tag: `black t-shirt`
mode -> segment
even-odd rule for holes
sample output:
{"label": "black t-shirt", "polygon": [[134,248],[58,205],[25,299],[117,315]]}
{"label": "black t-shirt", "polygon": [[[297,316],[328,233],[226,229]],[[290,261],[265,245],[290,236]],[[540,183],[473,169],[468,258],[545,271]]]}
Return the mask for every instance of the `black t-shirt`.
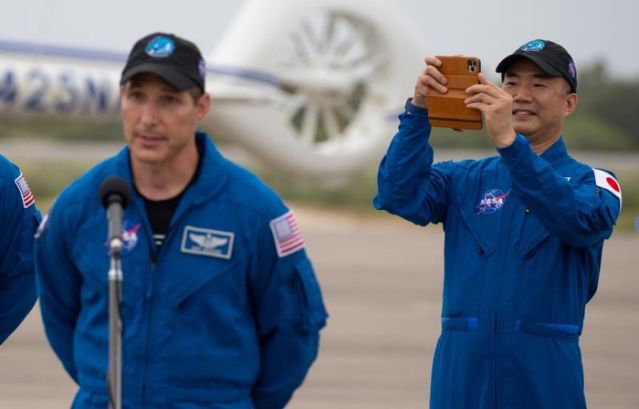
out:
{"label": "black t-shirt", "polygon": [[146,211],[152,227],[154,240],[158,250],[161,248],[166,234],[168,230],[172,216],[178,206],[183,193],[182,191],[178,196],[169,199],[156,201],[145,198],[144,199]]}

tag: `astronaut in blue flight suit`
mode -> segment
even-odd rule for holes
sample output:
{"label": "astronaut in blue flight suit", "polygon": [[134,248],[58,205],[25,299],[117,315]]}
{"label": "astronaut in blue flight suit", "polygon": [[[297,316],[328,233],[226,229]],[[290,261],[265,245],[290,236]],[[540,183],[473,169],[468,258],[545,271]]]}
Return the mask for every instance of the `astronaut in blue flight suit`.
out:
{"label": "astronaut in blue flight suit", "polygon": [[73,405],[74,409],[107,408],[106,378],[108,349],[107,278],[109,259],[106,246],[107,222],[98,195],[98,187],[105,178],[116,175],[128,181],[134,190],[132,202],[124,212],[122,269],[123,273],[123,408],[228,409],[282,409],[302,382],[318,351],[319,335],[327,316],[318,284],[294,215],[270,189],[248,172],[223,158],[205,133],[195,132],[196,125],[207,115],[211,97],[204,92],[205,65],[196,45],[171,34],[155,33],[140,39],[134,46],[121,76],[121,110],[126,146],[116,156],[100,163],[70,186],[58,198],[36,243],[36,267],[40,288],[42,313],[48,340],[68,373],[80,387]]}
{"label": "astronaut in blue flight suit", "polygon": [[498,408],[561,409],[586,408],[583,373],[578,341],[582,331],[586,304],[596,293],[603,243],[611,234],[621,206],[621,191],[615,177],[607,171],[592,168],[569,157],[561,136],[562,123],[578,104],[576,69],[571,57],[564,48],[550,41],[536,40],[526,44],[504,59],[497,68],[504,82],[499,88],[480,74],[479,83],[468,88],[465,105],[482,111],[488,135],[497,148],[498,155],[477,161],[469,160],[433,164],[433,150],[428,141],[431,129],[428,118],[426,92],[429,88],[445,93],[447,81],[439,70],[441,61],[435,57],[426,57],[426,68],[417,81],[414,96],[401,116],[399,128],[380,166],[374,206],[400,216],[416,224],[442,223],[445,231],[445,262],[441,335],[438,341],[432,367],[430,409]]}
{"label": "astronaut in blue flight suit", "polygon": [[32,259],[33,243],[33,235],[37,227],[40,217],[35,205],[35,199],[23,175],[16,166],[0,155],[0,344],[2,344],[24,319],[35,303],[36,299],[35,279]]}

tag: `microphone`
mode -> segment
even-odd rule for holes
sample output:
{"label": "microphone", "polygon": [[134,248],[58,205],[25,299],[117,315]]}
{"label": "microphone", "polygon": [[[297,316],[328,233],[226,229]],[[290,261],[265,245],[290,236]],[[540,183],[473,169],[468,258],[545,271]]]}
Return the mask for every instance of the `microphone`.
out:
{"label": "microphone", "polygon": [[119,177],[109,177],[100,184],[99,191],[99,197],[101,202],[106,209],[108,222],[108,238],[110,245],[112,255],[119,257],[122,245],[122,235],[123,231],[122,226],[123,212],[131,200],[131,190],[128,183],[123,179]]}

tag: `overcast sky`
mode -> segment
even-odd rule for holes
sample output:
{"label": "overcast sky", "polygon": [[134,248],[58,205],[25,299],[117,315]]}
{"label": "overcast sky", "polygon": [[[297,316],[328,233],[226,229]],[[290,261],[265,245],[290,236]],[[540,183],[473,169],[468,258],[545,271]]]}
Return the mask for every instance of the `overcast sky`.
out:
{"label": "overcast sky", "polygon": [[[404,7],[414,23],[421,27],[425,49],[432,54],[448,54],[459,53],[478,56],[483,60],[484,71],[493,70],[500,59],[520,45],[533,38],[547,38],[564,45],[573,55],[578,68],[598,59],[605,61],[612,75],[639,78],[639,51],[636,45],[639,40],[639,2],[631,0],[538,0],[531,2],[521,2],[514,0],[387,0],[388,7]],[[127,52],[135,40],[149,32],[158,30],[174,32],[196,41],[205,54],[209,54],[221,37],[227,24],[242,5],[243,1],[199,0],[99,0],[0,0],[2,4],[2,23],[0,27],[0,40],[21,40],[81,46]]]}

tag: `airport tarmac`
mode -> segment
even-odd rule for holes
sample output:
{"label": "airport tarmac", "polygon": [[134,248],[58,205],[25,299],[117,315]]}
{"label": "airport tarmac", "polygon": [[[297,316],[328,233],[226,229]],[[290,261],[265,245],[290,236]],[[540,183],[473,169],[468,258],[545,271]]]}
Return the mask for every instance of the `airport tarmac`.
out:
{"label": "airport tarmac", "polygon": [[[428,389],[433,349],[440,331],[439,320],[441,299],[443,235],[439,226],[419,228],[391,217],[363,217],[305,209],[295,209],[305,233],[308,251],[315,265],[331,317],[322,334],[320,355],[301,389],[296,394],[288,407],[295,409],[415,409],[428,407]],[[588,306],[584,334],[581,339],[586,381],[586,392],[590,409],[639,409],[639,282],[637,275],[639,260],[639,234],[630,232],[613,236],[606,244],[598,294]],[[76,388],[46,344],[37,307],[19,329],[0,349],[0,409],[61,409],[69,407]]]}

